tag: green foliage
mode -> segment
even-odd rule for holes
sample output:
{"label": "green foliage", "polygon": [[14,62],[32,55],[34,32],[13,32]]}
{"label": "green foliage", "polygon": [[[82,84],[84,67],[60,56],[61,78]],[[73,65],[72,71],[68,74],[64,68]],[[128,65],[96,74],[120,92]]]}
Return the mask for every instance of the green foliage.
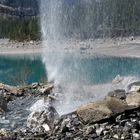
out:
{"label": "green foliage", "polygon": [[[62,7],[62,14],[60,14],[60,24],[58,20],[58,22],[60,29],[61,33],[63,37],[76,37],[84,39],[90,38],[103,37],[109,36],[110,37],[126,36],[133,35],[140,35],[140,0],[90,0],[84,3],[84,1],[80,0],[75,0],[74,4],[67,4],[66,5],[65,0],[61,0],[65,2],[64,3]],[[33,40],[40,39],[40,35],[41,36],[37,18],[23,19],[13,19],[15,20],[8,19],[4,19],[0,18],[0,38],[9,38],[13,40],[23,41],[24,40]]]}
{"label": "green foliage", "polygon": [[0,38],[8,38],[12,40],[22,41],[27,40],[36,40],[40,38],[39,27],[38,23],[37,18],[23,19],[2,19],[1,17],[0,22]]}

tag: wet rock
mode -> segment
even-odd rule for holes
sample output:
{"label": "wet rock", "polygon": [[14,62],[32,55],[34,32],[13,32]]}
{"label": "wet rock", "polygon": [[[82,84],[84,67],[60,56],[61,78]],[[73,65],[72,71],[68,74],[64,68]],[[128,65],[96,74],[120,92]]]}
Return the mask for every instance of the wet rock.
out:
{"label": "wet rock", "polygon": [[69,132],[70,130],[70,119],[66,119],[64,120],[63,121],[61,127],[61,132],[66,133],[64,132]]}
{"label": "wet rock", "polygon": [[87,124],[88,123],[92,123],[108,118],[117,113],[121,113],[122,112],[127,108],[127,104],[123,101],[113,97],[107,97],[105,100],[93,103],[85,104],[87,105],[82,105],[82,106],[78,108],[77,113],[77,114],[79,118],[82,122]]}
{"label": "wet rock", "polygon": [[126,98],[126,101],[129,106],[140,106],[140,94],[134,93],[130,93],[132,94],[128,94]]}
{"label": "wet rock", "polygon": [[117,124],[118,123],[122,123],[122,121],[128,121],[126,120],[125,119],[125,114],[121,114],[117,116],[116,119]]}
{"label": "wet rock", "polygon": [[19,87],[13,86],[8,85],[0,83],[0,90],[4,90],[10,94],[17,95],[15,96],[19,96],[23,95],[23,93],[24,89]]}
{"label": "wet rock", "polygon": [[53,89],[53,85],[48,85],[50,84],[45,85],[37,83],[33,83],[32,85],[22,86],[12,86],[0,83],[0,90],[3,90],[8,93],[6,94],[9,95],[22,96],[26,93],[32,93],[36,92],[42,94],[46,94],[46,95],[50,94],[51,90]]}
{"label": "wet rock", "polygon": [[5,98],[5,99],[7,102],[7,103],[14,100],[15,98],[14,97],[10,95],[6,95]]}
{"label": "wet rock", "polygon": [[86,129],[85,134],[87,135],[91,134],[95,132],[95,128],[92,126],[90,126]]}
{"label": "wet rock", "polygon": [[38,89],[42,94],[48,94],[46,95],[50,94],[51,90],[52,92],[53,86],[54,85],[44,85],[46,86],[42,86],[42,87]]}
{"label": "wet rock", "polygon": [[103,134],[103,132],[104,128],[102,127],[98,127],[100,128],[96,129],[96,133],[98,137],[99,136]]}
{"label": "wet rock", "polygon": [[118,139],[119,139],[119,137],[116,133],[113,137],[113,138]]}
{"label": "wet rock", "polygon": [[140,134],[136,133],[134,133],[133,136],[134,139],[139,140],[140,140]]}
{"label": "wet rock", "polygon": [[10,140],[15,139],[15,136],[13,132],[12,134],[12,132],[5,129],[0,129],[0,139],[3,140]]}
{"label": "wet rock", "polygon": [[137,124],[138,126],[137,122],[126,122],[125,125],[125,127],[129,129],[133,129],[137,128]]}
{"label": "wet rock", "polygon": [[105,135],[109,135],[111,133],[109,131],[105,130],[103,132],[104,137]]}
{"label": "wet rock", "polygon": [[31,85],[33,89],[34,89],[38,88],[39,84],[40,83],[32,83],[32,85]]}
{"label": "wet rock", "polygon": [[6,118],[1,118],[0,121],[1,126],[2,124],[6,124],[5,125],[10,123],[10,121],[5,119]]}
{"label": "wet rock", "polygon": [[125,90],[119,89],[112,91],[108,93],[108,96],[113,97],[115,97],[123,100],[124,99],[126,98],[126,94]]}
{"label": "wet rock", "polygon": [[20,88],[18,88],[14,87],[16,88],[11,88],[9,91],[10,93],[16,96],[22,96],[24,93],[24,89]]}
{"label": "wet rock", "polygon": [[54,107],[50,106],[47,108],[46,109],[46,110],[38,112],[33,112],[28,116],[27,123],[27,127],[31,128],[33,131],[37,131],[41,130],[42,127],[45,131],[48,131],[53,128],[54,122],[54,120],[58,118],[59,116],[57,112]]}
{"label": "wet rock", "polygon": [[4,96],[2,95],[0,95],[0,112],[6,112],[7,110],[7,102]]}
{"label": "wet rock", "polygon": [[133,134],[134,133],[139,133],[139,128],[135,128],[131,130]]}
{"label": "wet rock", "polygon": [[131,140],[132,138],[131,137],[131,133],[124,133],[121,135],[121,139],[127,140],[125,139]]}

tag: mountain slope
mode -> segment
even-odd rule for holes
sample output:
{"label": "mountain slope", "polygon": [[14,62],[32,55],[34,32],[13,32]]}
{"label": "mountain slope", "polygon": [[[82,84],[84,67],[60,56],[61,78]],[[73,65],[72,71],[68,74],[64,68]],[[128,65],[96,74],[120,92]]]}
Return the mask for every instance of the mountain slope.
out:
{"label": "mountain slope", "polygon": [[27,0],[29,1],[25,0],[1,0],[0,3],[0,15],[3,16],[12,16],[21,17],[36,16],[38,13],[38,1],[36,0]]}

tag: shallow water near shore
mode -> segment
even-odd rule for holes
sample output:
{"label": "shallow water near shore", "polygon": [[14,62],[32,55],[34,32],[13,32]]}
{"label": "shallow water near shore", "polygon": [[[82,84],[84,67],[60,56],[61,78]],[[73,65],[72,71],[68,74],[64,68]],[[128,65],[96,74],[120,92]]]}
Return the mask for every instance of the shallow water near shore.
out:
{"label": "shallow water near shore", "polygon": [[0,82],[7,84],[13,85],[17,85],[30,84],[34,82],[43,82],[43,80],[46,80],[47,76],[46,77],[46,72],[45,67],[41,60],[41,57],[39,56],[31,55],[18,55],[12,56],[14,55],[9,56],[3,55],[1,56],[0,57]]}

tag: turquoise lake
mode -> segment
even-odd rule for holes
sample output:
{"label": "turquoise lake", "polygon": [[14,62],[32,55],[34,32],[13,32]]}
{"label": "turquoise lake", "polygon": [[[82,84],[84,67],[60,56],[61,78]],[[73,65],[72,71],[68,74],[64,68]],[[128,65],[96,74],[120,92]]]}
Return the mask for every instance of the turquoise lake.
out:
{"label": "turquoise lake", "polygon": [[0,56],[0,82],[7,84],[13,85],[17,85],[21,84],[26,83],[30,84],[34,82],[40,82],[46,79],[46,72],[45,67],[42,62],[41,57],[37,57],[31,56],[33,57],[25,56]]}
{"label": "turquoise lake", "polygon": [[[97,56],[91,57],[81,57],[69,55],[65,55],[61,64],[59,67],[59,71],[60,75],[65,75],[65,80],[69,81],[80,81],[81,83],[88,84],[97,84],[109,82],[117,75],[126,76],[134,76],[139,77],[140,75],[140,59],[134,58],[130,58],[108,57],[95,57]],[[43,82],[47,80],[47,75],[44,63],[42,62],[42,58],[39,56],[29,56],[31,57],[25,56],[0,56],[0,82],[7,84],[13,85],[17,85],[21,84],[26,83],[30,84],[34,82]],[[48,63],[50,60],[50,62],[52,66],[54,61],[55,63],[54,70],[57,66],[57,58],[52,55],[51,57],[47,57],[49,58]]]}

